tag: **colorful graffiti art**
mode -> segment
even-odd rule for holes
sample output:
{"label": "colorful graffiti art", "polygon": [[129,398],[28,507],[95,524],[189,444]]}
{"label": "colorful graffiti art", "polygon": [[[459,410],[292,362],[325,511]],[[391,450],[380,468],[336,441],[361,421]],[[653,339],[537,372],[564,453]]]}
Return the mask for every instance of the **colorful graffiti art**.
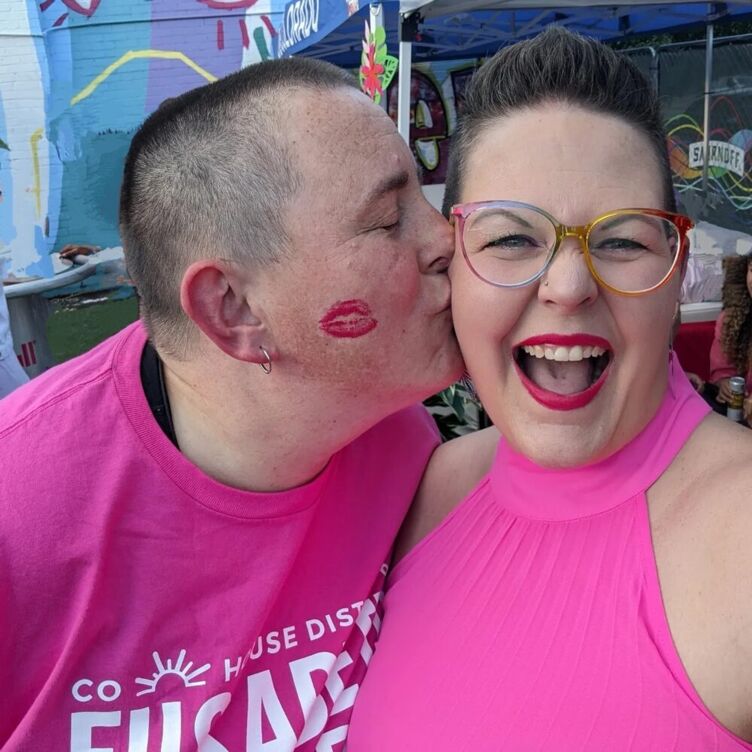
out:
{"label": "colorful graffiti art", "polygon": [[284,0],[14,0],[3,13],[3,43],[0,47],[0,65],[5,72],[0,79],[0,138],[6,148],[0,149],[0,253],[10,258],[10,271],[20,276],[32,275],[49,276],[56,270],[51,253],[70,243],[115,247],[120,245],[117,224],[118,194],[124,156],[135,128],[164,100],[256,62],[275,56],[276,27],[281,19]]}
{"label": "colorful graffiti art", "polygon": [[[263,8],[258,7],[254,14],[244,15],[237,18],[237,25],[242,46],[247,50],[251,47],[251,37],[258,54],[258,60],[262,61],[270,58],[272,49],[271,40],[277,35],[269,14],[269,5],[262,3]],[[257,6],[261,0],[196,0],[213,10],[226,11],[234,16],[238,10],[247,11]],[[219,17],[216,22],[216,42],[218,50],[223,50],[225,46],[225,19]]]}
{"label": "colorful graffiti art", "polygon": [[100,3],[100,0],[84,0],[84,2],[77,2],[77,0],[62,0],[62,4],[66,9],[55,7],[60,5],[54,0],[45,0],[38,5],[41,12],[46,12],[49,8],[53,7],[58,15],[52,25],[53,28],[62,25],[68,17],[70,10],[87,18],[93,17]]}
{"label": "colorful graffiti art", "polygon": [[[422,167],[424,184],[432,185],[445,183],[450,139],[456,125],[458,111],[461,111],[465,88],[477,64],[474,60],[458,62],[423,64],[413,67],[411,81],[410,141],[417,160]],[[388,91],[388,112],[395,121],[397,117],[398,97],[396,82],[393,82]]]}
{"label": "colorful graffiti art", "polygon": [[[752,129],[746,128],[736,103],[728,95],[711,99],[708,153],[708,187],[738,212],[752,208]],[[702,191],[703,173],[705,161],[704,146],[704,132],[701,122],[690,113],[683,113],[670,118],[666,124],[671,168],[674,175],[675,190],[680,194]]]}
{"label": "colorful graffiti art", "polygon": [[385,28],[366,21],[364,35],[359,79],[361,88],[375,103],[380,104],[384,93],[393,79],[398,67],[398,59],[387,53]]}

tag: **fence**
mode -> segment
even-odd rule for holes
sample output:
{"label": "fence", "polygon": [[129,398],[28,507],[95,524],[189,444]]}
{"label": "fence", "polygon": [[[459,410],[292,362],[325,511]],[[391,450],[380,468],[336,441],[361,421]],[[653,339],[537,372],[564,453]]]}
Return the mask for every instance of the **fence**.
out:
{"label": "fence", "polygon": [[[658,85],[663,107],[675,186],[678,197],[685,210],[694,217],[731,229],[750,232],[752,226],[752,35],[718,40],[714,43],[707,101],[705,97],[706,57],[704,44],[670,45],[657,49]],[[708,128],[707,140],[705,135],[706,105]]]}
{"label": "fence", "polygon": [[[644,47],[624,51],[657,86],[662,103],[675,188],[680,207],[693,217],[733,230],[752,233],[752,34],[713,41],[712,73],[707,101],[709,129],[706,145],[705,124],[706,42],[665,45],[656,48]],[[430,185],[444,183],[450,142],[462,104],[464,88],[480,60],[464,60],[413,65],[411,93],[411,142],[416,158],[423,169],[424,183]],[[388,111],[396,118],[397,90],[394,83],[388,91]],[[706,175],[704,169],[705,146],[709,155]]]}

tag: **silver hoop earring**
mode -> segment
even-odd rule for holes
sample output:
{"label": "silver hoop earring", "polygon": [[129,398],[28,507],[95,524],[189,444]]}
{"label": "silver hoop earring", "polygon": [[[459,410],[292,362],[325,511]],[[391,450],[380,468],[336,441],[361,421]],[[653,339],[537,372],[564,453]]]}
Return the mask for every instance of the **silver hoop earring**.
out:
{"label": "silver hoop earring", "polygon": [[262,352],[266,359],[266,363],[261,363],[260,365],[265,374],[270,374],[272,370],[272,363],[271,358],[267,350],[263,346],[259,346],[259,348]]}

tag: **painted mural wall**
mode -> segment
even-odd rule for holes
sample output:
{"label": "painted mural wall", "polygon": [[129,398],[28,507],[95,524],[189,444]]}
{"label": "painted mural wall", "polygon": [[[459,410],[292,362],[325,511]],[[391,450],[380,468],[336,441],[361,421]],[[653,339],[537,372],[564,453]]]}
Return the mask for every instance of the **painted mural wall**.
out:
{"label": "painted mural wall", "polygon": [[[702,47],[673,47],[659,50],[659,89],[665,122],[675,190],[682,209],[694,218],[737,232],[752,233],[752,73],[752,42],[717,45],[714,53],[713,82],[710,100],[710,134],[707,191],[703,187],[703,126],[705,53]],[[480,59],[414,65],[411,78],[410,142],[417,161],[422,168],[424,185],[437,187],[445,182],[451,138],[463,106],[465,90],[474,71],[483,63]],[[397,87],[395,79],[387,92],[388,111],[396,122],[397,106]],[[631,58],[650,77],[650,56],[636,52]],[[436,190],[431,195],[440,201],[440,193]]]}
{"label": "painted mural wall", "polygon": [[[15,274],[50,276],[55,270],[50,254],[70,242],[108,247],[118,247],[117,206],[123,159],[134,130],[163,100],[275,54],[284,0],[0,0],[0,268]],[[750,231],[752,214],[750,179],[752,172],[752,87],[748,73],[752,59],[752,44],[718,48],[711,112],[713,119],[710,183],[713,202],[699,197],[702,155],[699,151],[704,57],[701,49],[661,51],[661,95],[666,112],[677,192],[694,216],[734,229]],[[468,82],[480,60],[465,60],[416,65],[411,76],[411,142],[426,185],[438,189],[445,179],[450,141]],[[388,111],[396,118],[397,93],[396,77],[387,94]]]}
{"label": "painted mural wall", "polygon": [[0,264],[19,276],[35,275],[50,276],[54,270],[50,254],[68,243],[84,243],[107,247],[118,246],[117,214],[118,194],[124,156],[135,129],[163,100],[275,54],[276,32],[284,2],[277,0],[23,0],[0,0]]}
{"label": "painted mural wall", "polygon": [[[458,116],[462,111],[465,90],[480,61],[474,60],[458,60],[413,65],[411,76],[410,142],[416,159],[422,170],[423,185],[440,185],[445,182],[451,133],[455,130]],[[387,92],[387,110],[396,123],[397,117],[398,95],[397,80],[395,76]]]}

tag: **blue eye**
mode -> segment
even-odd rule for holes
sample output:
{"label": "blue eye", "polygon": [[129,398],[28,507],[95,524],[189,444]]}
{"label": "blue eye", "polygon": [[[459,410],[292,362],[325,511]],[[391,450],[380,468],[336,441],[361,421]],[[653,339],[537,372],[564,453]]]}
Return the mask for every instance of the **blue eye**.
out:
{"label": "blue eye", "polygon": [[634,239],[613,237],[615,238],[606,238],[600,241],[596,245],[591,243],[590,248],[592,254],[596,257],[615,260],[625,260],[634,259],[645,253],[650,253],[651,249],[647,247],[642,243]]}
{"label": "blue eye", "polygon": [[525,249],[533,247],[539,247],[540,243],[534,239],[523,235],[509,235],[494,239],[487,243],[487,247],[496,247],[510,249]]}
{"label": "blue eye", "polygon": [[599,249],[618,250],[634,250],[645,249],[644,245],[635,240],[624,238],[608,238],[598,243],[596,247]]}

